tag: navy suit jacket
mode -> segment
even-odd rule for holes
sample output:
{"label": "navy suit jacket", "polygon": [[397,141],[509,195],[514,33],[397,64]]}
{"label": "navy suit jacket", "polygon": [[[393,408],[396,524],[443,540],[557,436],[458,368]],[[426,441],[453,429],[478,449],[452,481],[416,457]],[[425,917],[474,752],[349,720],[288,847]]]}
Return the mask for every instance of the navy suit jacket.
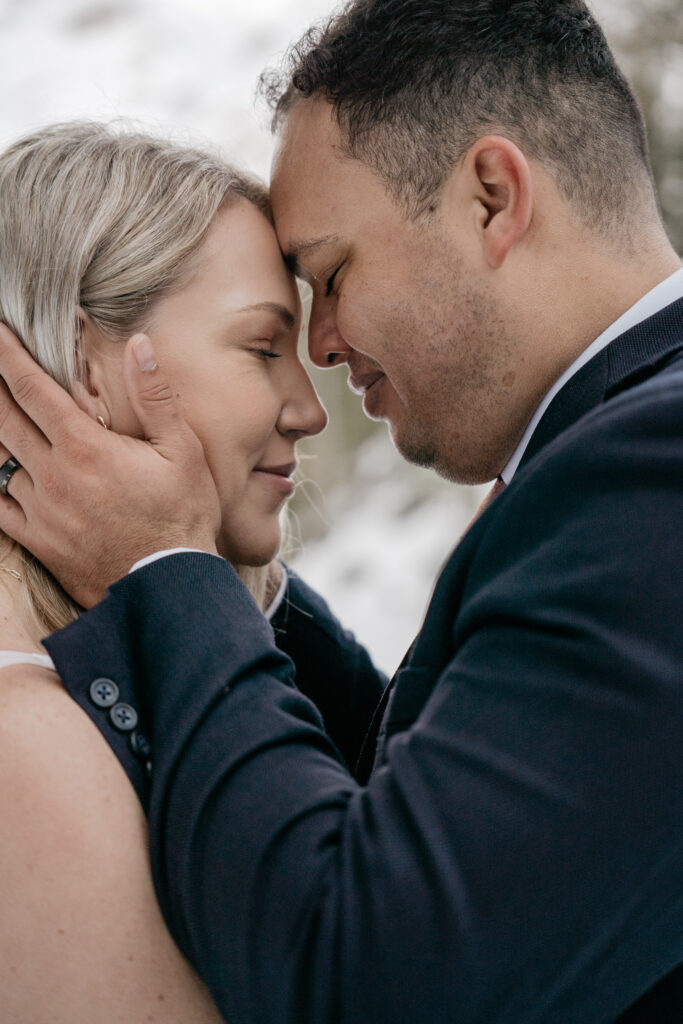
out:
{"label": "navy suit jacket", "polygon": [[[680,965],[683,958],[683,300],[613,341],[575,376],[551,403],[511,484],[470,529],[447,563],[438,582],[422,630],[370,723],[383,680],[315,594],[293,576],[287,602],[271,629],[230,566],[210,555],[178,554],[137,571],[115,585],[101,604],[45,642],[67,687],[110,741],[148,810],[153,876],[168,925],[231,1024],[597,1024],[681,1020]],[[96,677],[112,679],[137,714],[152,751],[131,719],[94,705],[87,694]]]}

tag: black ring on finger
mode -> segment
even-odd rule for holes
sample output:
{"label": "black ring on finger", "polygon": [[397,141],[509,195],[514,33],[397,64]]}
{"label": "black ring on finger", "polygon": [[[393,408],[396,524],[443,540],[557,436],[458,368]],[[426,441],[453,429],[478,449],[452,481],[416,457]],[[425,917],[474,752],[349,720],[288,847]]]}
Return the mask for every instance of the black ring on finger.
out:
{"label": "black ring on finger", "polygon": [[11,497],[8,493],[8,486],[15,472],[22,467],[16,458],[10,456],[0,467],[0,491],[3,495]]}

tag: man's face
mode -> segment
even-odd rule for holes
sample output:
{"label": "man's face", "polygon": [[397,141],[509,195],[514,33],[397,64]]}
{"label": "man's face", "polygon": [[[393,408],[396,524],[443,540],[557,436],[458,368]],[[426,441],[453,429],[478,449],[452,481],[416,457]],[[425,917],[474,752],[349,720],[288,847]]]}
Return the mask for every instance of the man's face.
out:
{"label": "man's face", "polygon": [[468,230],[466,203],[462,227],[454,222],[452,203],[446,216],[442,204],[418,220],[410,219],[369,167],[344,155],[343,142],[329,105],[320,101],[300,101],[287,117],[273,167],[272,200],[279,242],[300,276],[310,283],[314,292],[308,344],[312,360],[321,367],[344,361],[349,364],[350,384],[364,394],[364,408],[369,417],[386,420],[396,447],[408,460],[431,467],[450,479],[471,483],[489,480],[505,465],[521,430],[511,431],[505,403],[518,371],[503,317],[487,285],[473,230]]}

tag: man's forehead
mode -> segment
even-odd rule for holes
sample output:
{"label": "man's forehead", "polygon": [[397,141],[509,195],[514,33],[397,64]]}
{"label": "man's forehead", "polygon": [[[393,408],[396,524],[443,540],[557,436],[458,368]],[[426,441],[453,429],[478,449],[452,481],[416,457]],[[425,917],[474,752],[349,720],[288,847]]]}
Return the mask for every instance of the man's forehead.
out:
{"label": "man's forehead", "polygon": [[343,160],[343,148],[340,144],[340,132],[330,104],[322,100],[304,99],[298,101],[283,119],[278,132],[271,170],[271,186],[273,190],[296,190],[299,183],[305,183],[308,188],[328,175],[335,164]]}
{"label": "man's forehead", "polygon": [[[320,151],[309,148],[310,138],[303,139],[297,134],[293,137],[282,139],[274,157],[271,180],[271,202],[276,231],[281,247],[290,266],[302,262],[325,246],[338,240],[328,221],[335,207],[338,193],[332,182],[333,175],[321,157]],[[298,150],[300,138],[303,151]]]}
{"label": "man's forehead", "polygon": [[305,266],[306,260],[323,248],[339,241],[338,231],[341,216],[346,220],[350,212],[345,205],[349,202],[355,205],[356,197],[349,172],[349,159],[339,143],[339,130],[331,105],[323,100],[305,99],[297,102],[283,120],[273,160],[271,176],[271,195],[273,215],[278,239],[288,264],[299,276],[306,277],[305,272],[299,275],[299,265]]}

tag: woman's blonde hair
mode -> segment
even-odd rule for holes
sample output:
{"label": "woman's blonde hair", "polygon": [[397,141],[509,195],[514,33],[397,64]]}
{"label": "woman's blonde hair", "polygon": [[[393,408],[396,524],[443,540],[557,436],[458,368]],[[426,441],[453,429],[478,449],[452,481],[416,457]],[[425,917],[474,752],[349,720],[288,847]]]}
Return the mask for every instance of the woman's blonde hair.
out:
{"label": "woman's blonde hair", "polygon": [[[270,218],[269,198],[265,187],[214,155],[131,130],[86,122],[51,126],[24,137],[0,155],[0,317],[19,338],[38,363],[69,392],[81,375],[79,306],[105,335],[124,341],[145,326],[158,299],[184,284],[192,271],[193,261],[219,209],[245,199]],[[80,609],[33,556],[22,549],[24,582],[30,608],[41,629],[52,631],[75,619]],[[245,580],[261,603],[265,586],[264,570],[243,570]]]}

